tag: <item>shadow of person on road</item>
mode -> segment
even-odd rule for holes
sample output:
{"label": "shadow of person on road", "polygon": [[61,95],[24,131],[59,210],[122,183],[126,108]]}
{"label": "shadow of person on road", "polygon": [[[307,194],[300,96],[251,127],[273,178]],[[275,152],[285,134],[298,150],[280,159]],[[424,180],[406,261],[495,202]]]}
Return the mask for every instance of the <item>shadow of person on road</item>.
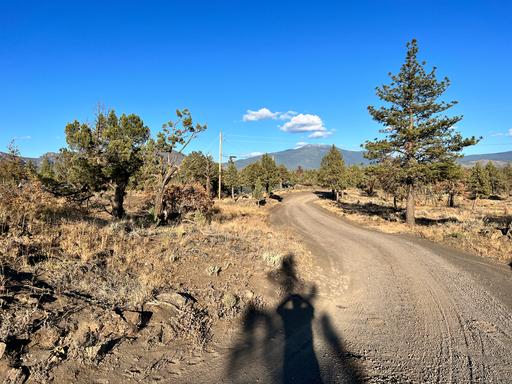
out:
{"label": "shadow of person on road", "polygon": [[[345,351],[341,338],[336,332],[327,315],[323,313],[319,322],[315,322],[315,309],[313,304],[316,297],[316,286],[304,283],[297,276],[293,255],[289,255],[282,260],[281,268],[268,274],[269,280],[276,285],[283,298],[274,310],[266,310],[256,305],[250,305],[244,313],[240,338],[232,349],[226,376],[227,383],[251,383],[257,381],[269,383],[318,383],[337,382],[360,383],[357,367],[349,361],[354,356]],[[322,337],[329,355],[324,360],[319,362],[314,347],[314,327],[318,329],[317,333]]]}

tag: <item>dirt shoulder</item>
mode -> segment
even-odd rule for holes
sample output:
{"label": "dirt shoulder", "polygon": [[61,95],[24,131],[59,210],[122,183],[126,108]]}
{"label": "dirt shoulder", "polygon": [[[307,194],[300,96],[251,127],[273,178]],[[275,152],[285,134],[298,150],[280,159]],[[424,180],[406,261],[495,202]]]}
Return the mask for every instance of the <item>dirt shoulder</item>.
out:
{"label": "dirt shoulder", "polygon": [[369,197],[357,190],[349,190],[338,204],[331,200],[327,193],[317,192],[321,198],[315,203],[347,220],[387,233],[409,234],[480,256],[493,259],[506,264],[512,263],[512,231],[507,227],[510,216],[502,210],[507,208],[507,202],[484,201],[480,203],[476,211],[471,208],[472,202],[462,200],[458,208],[450,208],[439,205],[434,206],[427,204],[419,205],[417,211],[417,225],[412,228],[403,222],[403,209],[395,210],[389,202],[380,197]]}

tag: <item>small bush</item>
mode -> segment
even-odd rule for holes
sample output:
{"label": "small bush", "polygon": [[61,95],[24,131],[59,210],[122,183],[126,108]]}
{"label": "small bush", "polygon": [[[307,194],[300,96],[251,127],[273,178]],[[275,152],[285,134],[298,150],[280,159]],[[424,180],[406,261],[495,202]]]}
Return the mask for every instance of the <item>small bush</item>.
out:
{"label": "small bush", "polygon": [[263,258],[264,260],[269,266],[274,267],[280,267],[282,263],[284,258],[282,254],[276,253],[266,252],[264,253],[263,254]]}
{"label": "small bush", "polygon": [[196,212],[197,215],[202,214],[204,218],[209,218],[213,205],[213,201],[204,188],[199,184],[187,184],[183,185],[173,185],[168,188],[164,197],[163,204],[164,222],[172,221],[177,222],[181,221],[184,215],[191,212]]}

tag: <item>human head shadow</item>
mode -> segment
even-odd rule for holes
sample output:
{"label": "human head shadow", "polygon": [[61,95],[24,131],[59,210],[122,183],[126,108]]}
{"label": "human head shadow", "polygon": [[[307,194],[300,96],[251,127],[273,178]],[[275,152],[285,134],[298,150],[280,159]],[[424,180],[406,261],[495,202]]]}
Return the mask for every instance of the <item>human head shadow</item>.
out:
{"label": "human head shadow", "polygon": [[[227,382],[238,383],[251,383],[257,381],[272,383],[318,383],[331,382],[330,378],[337,377],[341,378],[340,382],[357,383],[361,382],[355,365],[348,361],[355,356],[345,351],[341,337],[337,334],[327,315],[323,314],[315,324],[315,309],[313,304],[317,295],[316,286],[305,283],[298,278],[293,255],[288,255],[283,260],[279,269],[268,274],[268,280],[275,284],[283,298],[275,308],[267,309],[252,303],[244,312],[240,337],[232,349],[226,375]],[[318,335],[322,336],[330,356],[319,363],[314,346],[314,330],[316,326]]]}

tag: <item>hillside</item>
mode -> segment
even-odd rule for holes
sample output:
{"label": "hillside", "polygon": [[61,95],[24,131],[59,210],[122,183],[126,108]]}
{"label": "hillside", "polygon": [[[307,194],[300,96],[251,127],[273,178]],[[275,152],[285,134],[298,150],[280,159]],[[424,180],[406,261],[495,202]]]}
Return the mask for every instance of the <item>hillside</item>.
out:
{"label": "hillside", "polygon": [[471,166],[478,162],[486,163],[489,161],[495,162],[494,163],[499,166],[505,166],[508,162],[512,162],[512,151],[503,152],[486,154],[480,154],[470,155],[466,156],[460,160],[460,163],[467,166]]}
{"label": "hillside", "polygon": [[[299,166],[305,169],[312,169],[319,168],[322,157],[327,153],[331,146],[329,145],[315,145],[311,144],[299,148],[270,153],[278,165],[284,164],[289,169],[295,169]],[[481,162],[485,163],[492,160],[497,166],[503,166],[507,163],[512,161],[512,151],[497,153],[468,155],[458,161],[465,166],[472,166],[477,162]],[[363,155],[364,151],[351,151],[337,148],[342,152],[346,165],[361,164],[368,164],[369,160],[365,159]],[[259,160],[261,155],[239,160],[235,162],[236,166],[240,169]]]}
{"label": "hillside", "polygon": [[[299,166],[305,169],[314,169],[319,167],[321,160],[332,146],[328,145],[314,145],[310,144],[299,148],[286,150],[278,152],[269,153],[274,159],[278,165],[284,164],[289,169],[295,169]],[[370,162],[363,157],[363,151],[350,151],[337,148],[342,152],[346,165],[361,164],[366,164]],[[237,168],[243,168],[248,165],[257,161],[261,158],[262,155],[240,160],[235,162]]]}

